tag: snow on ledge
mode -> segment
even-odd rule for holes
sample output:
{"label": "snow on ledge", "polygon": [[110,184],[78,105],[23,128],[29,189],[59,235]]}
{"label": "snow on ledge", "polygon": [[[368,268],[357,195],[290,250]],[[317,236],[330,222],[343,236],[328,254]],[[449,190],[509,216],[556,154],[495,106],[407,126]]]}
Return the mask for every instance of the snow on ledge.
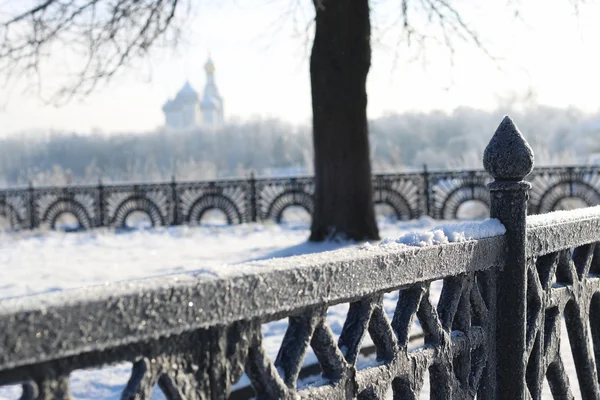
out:
{"label": "snow on ledge", "polygon": [[400,244],[400,245],[421,247],[473,240],[481,239],[499,236],[505,234],[506,230],[499,220],[495,219],[487,219],[483,221],[459,223],[460,224],[446,224],[432,228],[431,230],[424,232],[414,232],[408,233],[396,239],[386,239],[380,242],[379,246],[387,246]]}
{"label": "snow on ledge", "polygon": [[556,211],[544,214],[529,216],[527,218],[527,228],[535,228],[552,225],[574,222],[592,218],[600,218],[600,206],[593,207],[590,207],[564,211]]}

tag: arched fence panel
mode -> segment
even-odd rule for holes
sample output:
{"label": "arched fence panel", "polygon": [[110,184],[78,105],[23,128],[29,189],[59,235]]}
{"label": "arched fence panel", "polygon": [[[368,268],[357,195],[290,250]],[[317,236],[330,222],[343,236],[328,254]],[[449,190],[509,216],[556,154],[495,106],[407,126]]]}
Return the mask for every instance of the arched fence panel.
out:
{"label": "arched fence panel", "polygon": [[265,179],[257,180],[256,186],[257,206],[257,213],[262,220],[273,220],[280,223],[284,212],[288,207],[297,206],[304,208],[311,216],[314,208],[314,183],[312,178],[291,178],[289,179]]}
{"label": "arched fence panel", "polygon": [[301,207],[307,212],[312,215],[314,207],[313,195],[309,194],[305,192],[292,189],[281,193],[270,202],[265,213],[265,219],[271,219],[279,223],[281,223],[283,219],[283,215],[286,210],[291,207]]}
{"label": "arched fence panel", "polygon": [[391,207],[395,214],[395,217],[399,220],[408,220],[416,218],[422,215],[421,204],[422,199],[423,177],[420,175],[412,175],[408,174],[400,175],[391,175],[375,175],[373,181],[373,191],[374,195],[373,199],[375,204],[383,204]]}
{"label": "arched fence panel", "polygon": [[160,208],[151,200],[144,196],[134,195],[128,197],[117,206],[112,217],[112,224],[114,227],[123,228],[128,227],[128,218],[134,213],[140,213],[145,214],[150,221],[153,227],[164,225],[164,216],[161,212]]}
{"label": "arched fence panel", "polygon": [[0,195],[0,216],[4,219],[6,226],[0,226],[0,229],[7,229],[16,230],[29,227],[30,223],[28,221],[28,193],[25,193],[17,191],[10,191]]}
{"label": "arched fence panel", "polygon": [[176,186],[176,196],[178,204],[178,213],[180,221],[194,225],[200,224],[202,219],[209,210],[219,210],[224,214],[228,224],[239,224],[250,220],[249,209],[248,203],[250,202],[250,184],[246,181],[233,180],[229,181],[196,183],[191,182],[185,183],[178,183]]}
{"label": "arched fence panel", "polygon": [[228,224],[238,224],[243,221],[243,217],[239,209],[231,199],[223,195],[215,194],[208,194],[202,196],[195,201],[191,207],[186,219],[187,222],[191,224],[200,224],[203,218],[208,211],[215,209],[221,211],[225,216]]}
{"label": "arched fence panel", "polygon": [[533,214],[541,214],[553,211],[590,206],[600,205],[600,175],[597,168],[593,167],[567,167],[565,168],[552,168],[536,170],[531,178],[532,186],[529,203],[529,211]]}
{"label": "arched fence panel", "polygon": [[68,214],[74,217],[78,225],[76,230],[85,230],[89,229],[94,225],[85,207],[81,203],[73,199],[64,199],[60,198],[49,205],[44,212],[42,219],[51,229],[55,230],[60,228],[58,225],[60,217]]}
{"label": "arched fence panel", "polygon": [[477,202],[487,206],[488,210],[490,205],[489,194],[486,186],[492,180],[484,171],[466,171],[462,172],[435,172],[430,175],[431,209],[432,216],[437,219],[452,220],[459,218],[458,211],[466,202]]}
{"label": "arched fence panel", "polygon": [[[153,227],[168,225],[172,224],[172,213],[173,201],[170,192],[170,188],[168,184],[155,184],[157,185],[111,186],[107,186],[103,187],[103,215],[107,226],[118,228],[127,228],[146,219]],[[139,221],[130,221],[130,217],[135,216],[136,213]]]}
{"label": "arched fence panel", "polygon": [[[32,216],[36,226],[49,229],[86,230],[98,226],[96,219],[98,203],[97,194],[94,187],[73,187],[71,188],[41,188],[31,192],[31,204],[34,208],[34,212]],[[67,220],[66,225],[63,226],[62,218],[69,216],[76,222],[76,225],[71,225]]]}

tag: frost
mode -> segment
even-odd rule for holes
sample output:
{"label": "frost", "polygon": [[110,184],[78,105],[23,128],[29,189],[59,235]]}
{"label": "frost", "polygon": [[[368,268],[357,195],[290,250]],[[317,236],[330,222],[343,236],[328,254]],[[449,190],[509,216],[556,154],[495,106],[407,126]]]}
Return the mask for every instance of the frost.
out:
{"label": "frost", "polygon": [[281,379],[285,381],[286,377],[286,375],[285,371],[281,366],[277,366],[276,369],[278,373],[281,378]]}
{"label": "frost", "polygon": [[596,206],[594,207],[590,207],[564,211],[556,211],[545,214],[535,215],[527,217],[527,227],[530,228],[566,223],[592,218],[600,218],[600,206]]}
{"label": "frost", "polygon": [[[65,234],[57,232],[42,234],[38,232],[0,233],[0,264],[20,266],[6,269],[0,289],[0,298],[29,295],[39,291],[62,291],[65,299],[77,300],[72,292],[65,290],[83,286],[103,285],[107,293],[114,293],[119,281],[132,279],[130,291],[137,291],[154,284],[162,286],[176,282],[180,284],[199,279],[210,279],[227,274],[242,274],[245,268],[249,273],[260,271],[244,261],[256,259],[257,267],[299,268],[315,262],[344,261],[365,256],[364,251],[384,253],[394,249],[381,248],[386,245],[407,249],[407,245],[420,246],[486,238],[505,234],[505,228],[496,220],[468,223],[448,223],[443,225],[428,218],[422,218],[416,221],[407,221],[381,226],[381,236],[399,238],[385,240],[380,244],[339,244],[319,244],[307,243],[308,230],[290,229],[281,226],[251,225],[230,226],[219,229],[177,227],[119,234],[108,231]],[[119,398],[131,374],[131,364],[123,363],[106,368],[75,371],[71,376],[71,387],[75,398],[110,400]],[[262,325],[263,341],[262,346],[269,357],[275,360],[287,328],[287,318]],[[345,303],[328,307],[327,322],[336,340],[342,332],[349,306]],[[558,222],[595,216],[600,218],[600,207],[578,211],[552,213],[546,220]],[[383,306],[388,319],[392,319],[398,300],[398,290],[384,295]],[[21,390],[19,386],[0,387],[0,400],[19,398]],[[431,283],[431,302],[435,305],[442,289],[442,281]],[[374,355],[369,358],[358,358],[357,368],[378,365]],[[303,365],[309,365],[319,362],[314,353],[309,347]],[[245,374],[232,388],[237,389],[251,385]],[[577,382],[573,362],[566,366],[571,381]],[[529,217],[528,225],[540,224],[543,219],[539,217]],[[366,334],[362,346],[372,346],[372,339]],[[411,332],[421,332],[416,319]],[[152,399],[164,399],[160,391],[156,391]],[[190,300],[184,299],[181,304],[190,308]],[[158,276],[149,280],[137,281],[141,277]],[[295,257],[266,261],[275,257],[285,257],[290,255]],[[563,325],[563,340],[568,343],[568,338]],[[346,356],[349,349],[342,347],[340,351]],[[569,346],[564,346],[561,351],[570,352]],[[298,385],[311,382],[309,377]],[[37,308],[39,299],[32,297]],[[195,301],[191,307],[199,307]],[[299,254],[324,252],[310,255]]]}
{"label": "frost", "polygon": [[343,344],[340,348],[340,351],[344,357],[347,357],[348,353],[348,348],[344,345]]}

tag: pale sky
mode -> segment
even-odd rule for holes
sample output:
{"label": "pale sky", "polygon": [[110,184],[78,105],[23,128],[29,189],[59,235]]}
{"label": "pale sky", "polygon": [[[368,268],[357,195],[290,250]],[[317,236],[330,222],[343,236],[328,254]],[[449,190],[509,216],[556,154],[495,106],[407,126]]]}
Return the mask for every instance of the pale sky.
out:
{"label": "pale sky", "polygon": [[[196,90],[201,92],[204,84],[203,66],[209,50],[215,63],[217,84],[224,101],[226,118],[277,117],[293,123],[309,123],[311,113],[308,57],[312,32],[303,33],[304,25],[314,14],[309,1],[304,0],[304,18],[301,12],[296,13],[297,26],[286,11],[295,0],[207,1],[198,4],[184,34],[187,41],[176,51],[159,51],[153,58],[142,63],[143,69],[125,70],[110,84],[100,89],[82,101],[74,101],[60,108],[46,105],[34,94],[22,94],[23,82],[13,83],[12,90],[0,92],[0,137],[30,130],[65,130],[86,133],[94,130],[138,132],[152,130],[165,123],[161,107],[168,98],[172,98],[188,79]],[[505,0],[486,1],[494,6],[470,6],[474,1],[454,0],[465,11],[464,16],[479,33],[487,49],[501,61],[494,62],[471,44],[459,44],[452,64],[446,50],[432,45],[426,51],[426,60],[411,61],[416,49],[395,45],[398,34],[393,22],[399,11],[398,1],[372,0],[373,54],[367,89],[369,98],[368,113],[371,118],[390,112],[438,109],[448,111],[461,106],[491,109],[533,91],[537,103],[563,107],[572,106],[595,112],[600,106],[600,23],[600,7],[597,3],[583,6],[576,18],[569,1],[522,0],[521,20],[515,19],[505,6]],[[48,73],[44,78],[49,87],[59,82]]]}

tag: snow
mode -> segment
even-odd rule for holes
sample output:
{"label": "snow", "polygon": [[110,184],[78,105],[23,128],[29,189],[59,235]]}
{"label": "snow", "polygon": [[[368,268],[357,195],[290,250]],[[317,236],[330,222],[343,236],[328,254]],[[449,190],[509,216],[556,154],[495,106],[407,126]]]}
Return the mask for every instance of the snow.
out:
{"label": "snow", "polygon": [[[77,233],[43,232],[0,233],[0,264],[5,266],[0,284],[0,299],[33,294],[60,291],[87,286],[106,285],[111,282],[186,273],[207,277],[240,272],[241,263],[256,261],[250,265],[259,265],[268,259],[315,253],[345,248],[349,255],[369,247],[386,246],[420,246],[468,240],[504,234],[502,225],[494,220],[469,223],[440,225],[438,221],[425,217],[418,220],[398,223],[381,223],[380,235],[390,239],[368,245],[359,245],[352,243],[324,243],[316,244],[305,242],[308,235],[307,226],[302,224],[282,226],[253,224],[221,227],[175,227],[125,232],[116,232],[108,229]],[[76,399],[117,400],[129,376],[131,366],[128,362],[114,366],[92,370],[74,372],[71,376],[71,388]],[[271,359],[275,358],[287,326],[287,319],[263,324],[264,346]],[[329,308],[326,318],[336,338],[340,334],[349,304],[341,304]],[[0,387],[0,400],[17,399],[21,391],[18,386]],[[396,306],[397,292],[384,295],[383,306],[390,319]],[[431,284],[431,301],[436,303],[441,289],[441,281]],[[317,360],[311,350],[306,356],[305,365]],[[359,359],[359,365],[364,366],[375,361],[371,358]],[[151,399],[164,399],[162,393],[157,389]],[[314,384],[319,378],[307,378],[302,384]],[[243,377],[236,387],[248,384],[247,378]],[[363,347],[372,343],[368,335],[363,342]],[[418,321],[413,327],[413,333],[420,332]],[[428,394],[427,384],[422,392],[424,397]],[[571,377],[571,384],[576,385],[576,379]]]}
{"label": "snow", "polygon": [[571,210],[561,211],[556,211],[544,214],[528,216],[527,219],[527,228],[534,228],[551,225],[556,225],[565,223],[574,222],[590,218],[600,218],[600,206],[593,207],[589,207]]}
{"label": "snow", "polygon": [[0,264],[9,268],[11,272],[3,274],[0,286],[0,298],[63,290],[112,282],[188,272],[216,274],[240,262],[329,250],[344,246],[344,244],[316,244],[306,243],[306,230],[287,229],[272,225],[240,225],[230,227],[191,228],[184,226],[132,232],[117,232],[110,230],[101,230],[77,233],[47,232],[0,233]]}
{"label": "snow", "polygon": [[504,235],[506,231],[503,225],[496,219],[487,219],[483,221],[466,222],[457,224],[445,224],[434,228],[424,232],[409,232],[396,239],[384,239],[379,245],[386,246],[393,243],[402,244],[409,246],[416,246],[421,247],[480,239]]}

